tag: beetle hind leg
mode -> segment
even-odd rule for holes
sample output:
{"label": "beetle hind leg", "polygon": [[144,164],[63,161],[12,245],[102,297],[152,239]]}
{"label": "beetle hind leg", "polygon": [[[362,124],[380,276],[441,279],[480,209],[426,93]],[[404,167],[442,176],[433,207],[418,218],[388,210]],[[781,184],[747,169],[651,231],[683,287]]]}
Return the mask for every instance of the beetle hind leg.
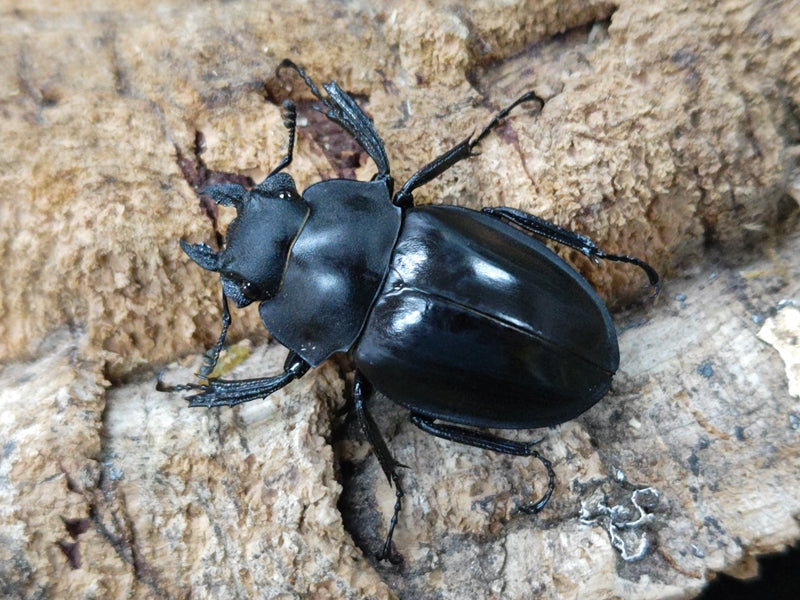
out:
{"label": "beetle hind leg", "polygon": [[356,414],[361,428],[374,450],[380,465],[390,484],[394,484],[396,497],[393,513],[383,547],[377,558],[380,561],[388,559],[392,563],[400,562],[400,557],[392,553],[392,539],[402,506],[402,500],[404,496],[397,469],[406,466],[401,464],[393,457],[372,417],[366,407],[366,403],[372,395],[372,386],[361,373],[356,372],[353,393]]}
{"label": "beetle hind leg", "polygon": [[510,440],[483,432],[446,423],[438,423],[432,418],[421,415],[417,413],[412,413],[411,418],[412,423],[427,433],[447,440],[501,453],[517,456],[532,456],[539,460],[548,472],[548,488],[541,498],[519,507],[520,511],[530,514],[538,513],[546,506],[554,490],[555,484],[555,475],[550,461],[533,448],[540,440],[529,442],[521,442]]}

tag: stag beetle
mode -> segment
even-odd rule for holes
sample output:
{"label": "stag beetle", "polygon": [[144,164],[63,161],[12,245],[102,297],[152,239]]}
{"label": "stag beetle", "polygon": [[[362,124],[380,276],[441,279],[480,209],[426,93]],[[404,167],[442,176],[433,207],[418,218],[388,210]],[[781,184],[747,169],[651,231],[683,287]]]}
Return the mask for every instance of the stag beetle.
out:
{"label": "stag beetle", "polygon": [[[579,251],[597,263],[601,259],[630,263],[643,269],[657,294],[660,278],[653,268],[638,258],[606,253],[588,238],[519,210],[501,207],[475,211],[455,206],[414,206],[412,192],[474,153],[475,147],[520,103],[545,101],[533,92],[526,93],[497,114],[477,136],[470,136],[417,171],[395,194],[385,147],[369,116],[333,81],[324,86],[325,96],[300,66],[287,59],[276,70],[294,69],[319,101],[326,116],[350,134],[377,166],[378,172],[370,182],[342,179],[320,181],[299,194],[292,177],[281,171],[292,162],[297,110],[289,99],[283,105],[289,151],[266,179],[249,190],[237,184],[214,185],[201,191],[220,205],[234,207],[238,214],[226,230],[223,249],[217,253],[205,244],[180,243],[186,255],[203,268],[220,274],[223,292],[223,329],[198,375],[205,383],[168,386],[157,380],[160,391],[195,391],[189,406],[230,406],[268,396],[337,353],[349,353],[355,366],[353,397],[355,414],[389,482],[397,490],[394,511],[379,559],[392,558],[391,541],[402,503],[399,467],[366,407],[374,389],[410,410],[413,424],[434,436],[498,452],[538,458],[549,473],[548,487],[542,497],[521,507],[524,512],[536,513],[546,505],[555,487],[552,464],[533,447],[537,442],[521,443],[487,433],[484,428],[526,429],[557,425],[586,411],[606,394],[619,363],[618,341],[608,310],[586,280],[530,233]],[[239,309],[257,301],[264,325],[289,351],[282,374],[259,379],[228,380],[211,377],[230,325],[229,298]]]}

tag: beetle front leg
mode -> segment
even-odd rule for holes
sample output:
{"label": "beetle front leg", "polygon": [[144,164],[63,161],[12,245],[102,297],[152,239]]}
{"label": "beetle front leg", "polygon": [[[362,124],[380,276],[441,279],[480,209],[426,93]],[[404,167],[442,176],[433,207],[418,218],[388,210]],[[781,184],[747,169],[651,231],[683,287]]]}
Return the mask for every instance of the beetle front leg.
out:
{"label": "beetle front leg", "polygon": [[188,397],[190,407],[198,407],[233,406],[256,399],[263,398],[286,386],[290,382],[303,376],[310,368],[309,364],[295,353],[291,351],[286,360],[283,373],[273,377],[241,380],[228,380],[213,378],[209,378],[206,384],[195,384],[191,383],[171,386],[164,385],[159,374],[156,389],[165,392],[198,391],[199,393]]}
{"label": "beetle front leg", "polygon": [[423,167],[409,178],[393,198],[393,202],[396,206],[409,207],[413,205],[413,190],[424,185],[440,175],[460,161],[475,155],[474,148],[519,104],[530,101],[538,101],[544,107],[544,100],[533,92],[529,91],[495,115],[491,122],[484,128],[478,136],[470,136]]}
{"label": "beetle front leg", "polygon": [[394,512],[390,522],[389,529],[381,552],[376,556],[379,561],[387,559],[393,563],[399,562],[399,558],[391,552],[391,542],[402,506],[403,493],[397,468],[406,466],[396,461],[389,450],[375,422],[366,407],[366,403],[372,395],[372,386],[360,372],[356,372],[353,393],[356,414],[361,428],[374,450],[380,465],[386,476],[389,483],[394,485],[396,492],[396,501],[394,507]]}
{"label": "beetle front leg", "polygon": [[336,123],[352,136],[373,160],[378,168],[378,178],[388,181],[391,189],[391,180],[388,160],[383,142],[376,130],[372,121],[355,101],[333,81],[323,85],[328,95],[324,96],[304,70],[304,69],[289,59],[284,59],[278,66],[276,70],[277,76],[283,68],[290,68],[297,72],[309,88],[312,93],[324,106],[326,110],[322,111],[332,121]]}
{"label": "beetle front leg", "polygon": [[541,462],[548,472],[548,488],[544,495],[537,501],[528,503],[519,509],[523,512],[531,514],[539,512],[546,506],[554,490],[555,484],[555,475],[550,461],[532,447],[542,440],[531,442],[521,442],[510,440],[479,431],[444,423],[436,423],[434,419],[412,412],[411,419],[412,423],[427,433],[434,435],[443,439],[505,454],[520,456],[533,456]]}

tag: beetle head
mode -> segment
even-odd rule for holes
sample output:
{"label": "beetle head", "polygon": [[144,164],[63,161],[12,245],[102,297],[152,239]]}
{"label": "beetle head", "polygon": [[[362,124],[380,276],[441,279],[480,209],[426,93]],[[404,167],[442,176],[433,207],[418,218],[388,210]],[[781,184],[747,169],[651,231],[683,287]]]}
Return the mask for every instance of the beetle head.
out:
{"label": "beetle head", "polygon": [[206,244],[189,244],[181,240],[181,246],[188,256],[204,269],[220,273],[224,293],[240,308],[253,302],[269,299],[279,291],[291,248],[307,217],[309,209],[302,197],[297,192],[294,182],[288,174],[278,173],[270,176],[249,191],[240,185],[232,184],[215,185],[204,189],[202,193],[210,197],[219,205],[236,207],[237,215],[227,228],[223,251],[215,252]]}

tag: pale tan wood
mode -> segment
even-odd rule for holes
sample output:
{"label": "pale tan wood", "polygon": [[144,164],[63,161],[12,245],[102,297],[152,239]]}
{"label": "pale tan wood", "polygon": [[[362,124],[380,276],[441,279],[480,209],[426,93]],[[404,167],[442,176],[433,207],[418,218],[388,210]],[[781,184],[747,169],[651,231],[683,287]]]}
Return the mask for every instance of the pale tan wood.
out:
{"label": "pale tan wood", "polygon": [[[726,0],[709,7],[668,0],[660,4],[559,2],[385,3],[130,2],[109,7],[82,3],[4,3],[0,15],[0,237],[4,251],[0,267],[0,442],[0,591],[7,597],[401,598],[689,598],[719,571],[752,575],[753,557],[798,541],[800,399],[796,398],[800,243],[796,222],[799,183],[800,13],[797,3]],[[155,370],[171,361],[169,381],[187,380],[219,330],[218,283],[181,255],[176,239],[211,240],[191,185],[202,185],[205,169],[263,177],[285,152],[280,100],[310,98],[297,79],[275,79],[273,69],[284,56],[300,61],[318,82],[334,78],[365,105],[382,133],[397,181],[489,120],[495,111],[531,87],[549,100],[541,116],[524,109],[481,145],[481,154],[418,191],[418,201],[520,207],[591,236],[607,250],[645,256],[666,275],[662,296],[651,302],[638,269],[569,257],[615,307],[623,360],[611,394],[579,419],[548,432],[518,432],[521,437],[544,435],[542,449],[554,462],[558,486],[550,507],[536,518],[516,514],[515,504],[543,487],[540,464],[446,444],[412,428],[403,411],[384,399],[376,403],[377,418],[400,462],[408,496],[396,539],[405,567],[376,566],[371,557],[383,536],[395,497],[364,443],[349,436],[333,445],[332,424],[345,400],[344,365],[331,362],[268,400],[228,411],[188,411],[182,398],[153,391]],[[340,134],[325,130],[301,101],[301,129],[292,172],[301,187],[328,176],[372,176],[374,169]],[[246,339],[226,355],[229,377],[259,376],[279,370],[285,352],[268,340],[254,309],[235,314],[232,341]],[[635,489],[653,487],[640,528],[620,527],[640,516],[630,502]],[[647,534],[642,560],[626,562],[610,542],[610,529],[634,555]],[[601,506],[631,510],[611,528]],[[351,160],[345,167],[329,158],[338,148]]]}

